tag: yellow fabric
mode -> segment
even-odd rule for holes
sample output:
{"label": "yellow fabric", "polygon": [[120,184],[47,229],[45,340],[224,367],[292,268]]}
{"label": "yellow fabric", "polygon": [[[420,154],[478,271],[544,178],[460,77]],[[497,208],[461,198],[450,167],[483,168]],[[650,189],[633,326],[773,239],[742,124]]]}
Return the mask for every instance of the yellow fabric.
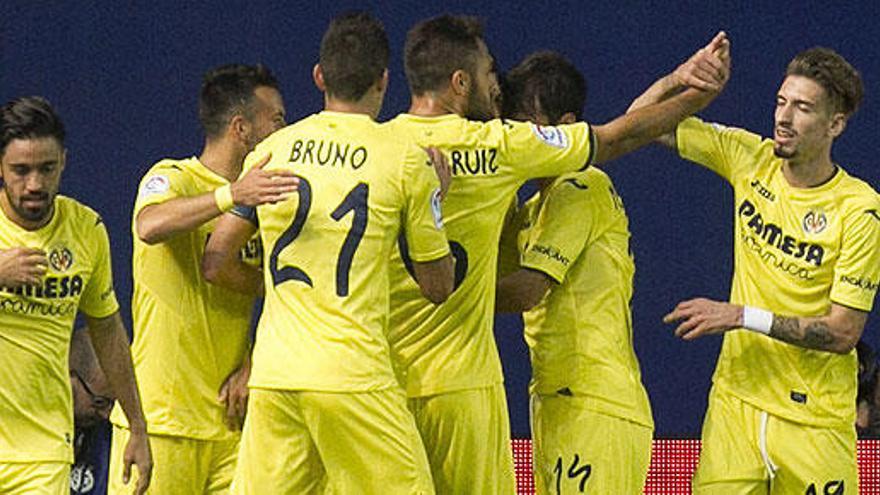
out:
{"label": "yellow fabric", "polygon": [[274,495],[324,493],[376,495],[395,494],[433,494],[428,463],[411,415],[406,408],[405,398],[398,388],[359,393],[303,392],[256,389],[251,393],[232,493],[258,495],[270,492]]}
{"label": "yellow fabric", "polygon": [[630,307],[633,288],[634,264],[629,247],[630,239],[627,216],[621,200],[607,175],[598,169],[591,168],[586,171],[563,175],[525,204],[519,239],[521,266],[545,273],[558,283],[538,305],[523,314],[526,341],[530,349],[532,368],[531,393],[552,394],[565,388],[576,396],[590,399],[585,402],[592,410],[652,427],[653,423],[648,397],[642,382],[638,361],[634,351]]}
{"label": "yellow fabric", "polygon": [[[148,245],[136,235],[137,215],[146,207],[173,199],[209,193],[229,182],[205,167],[195,158],[180,160],[163,160],[154,165],[142,179],[133,214],[133,271],[134,287],[132,300],[133,332],[132,355],[149,433],[201,439],[222,440],[233,435],[224,424],[225,408],[217,399],[220,387],[230,373],[239,367],[248,346],[248,331],[254,298],[209,283],[202,278],[200,266],[205,246],[217,219],[207,222],[191,232],[179,234],[161,243]],[[261,255],[258,241],[254,238],[241,253],[246,262],[258,265]],[[115,425],[128,425],[118,404],[110,418]]]}
{"label": "yellow fabric", "polygon": [[[240,435],[237,434],[228,439],[216,441],[157,435],[150,435],[150,445],[154,463],[150,485],[147,494],[166,495],[178,494],[182,495],[199,494],[224,495],[230,493],[230,485],[234,474]],[[133,466],[131,479],[127,485],[122,482],[124,465],[123,456],[130,435],[127,429],[114,426],[108,473],[108,494],[129,495],[137,484],[138,476],[137,468]]]}
{"label": "yellow fabric", "polygon": [[[410,398],[407,404],[414,416],[427,453],[436,492],[440,494],[515,494],[516,485],[510,439],[508,414],[504,386],[500,383],[489,387],[451,392],[425,397]],[[478,435],[471,434],[472,431],[479,431]]]}
{"label": "yellow fabric", "polygon": [[37,462],[35,463],[0,463],[0,493],[7,495],[70,495],[70,464],[63,462]]}
{"label": "yellow fabric", "polygon": [[[752,494],[756,495],[825,494],[859,493],[855,427],[851,424],[832,428],[807,426],[765,413],[753,406],[721,391],[710,393],[708,412],[703,427],[701,456],[694,480],[694,494],[705,495]],[[766,422],[766,442],[761,441],[761,422]],[[772,480],[762,451],[774,469]]]}
{"label": "yellow fabric", "polygon": [[424,146],[437,146],[449,157],[453,175],[452,184],[443,206],[447,234],[457,260],[457,288],[444,304],[434,305],[422,297],[417,285],[405,268],[398,249],[394,249],[391,273],[392,300],[389,331],[395,365],[409,397],[416,397],[457,390],[490,386],[502,381],[501,366],[493,336],[494,302],[499,238],[505,215],[517,189],[529,178],[552,176],[584,168],[594,151],[590,126],[584,123],[548,128],[542,128],[526,123],[495,120],[487,123],[473,122],[454,115],[423,117],[403,114],[386,124],[398,135],[408,135]]}
{"label": "yellow fabric", "polygon": [[[834,303],[870,312],[880,279],[880,198],[868,184],[847,174],[841,167],[828,182],[816,187],[804,189],[790,187],[782,173],[782,160],[773,155],[773,142],[741,130],[706,124],[692,117],[678,126],[677,139],[680,155],[714,170],[733,186],[735,201],[734,255],[735,267],[730,301],[760,307],[781,315],[818,316],[826,314]],[[800,423],[814,425],[852,425],[855,420],[857,361],[855,351],[845,355],[803,349],[753,332],[739,330],[726,333],[714,380],[715,386],[773,414]]]}
{"label": "yellow fabric", "polygon": [[0,212],[0,249],[23,247],[41,249],[47,253],[49,265],[41,286],[16,289],[0,289],[0,312],[3,328],[0,332],[0,456],[0,462],[72,462],[73,415],[68,366],[68,353],[75,315],[79,311],[96,318],[107,317],[119,310],[113,287],[108,236],[102,220],[94,211],[70,198],[56,196],[53,217],[46,226],[34,231],[23,230]]}
{"label": "yellow fabric", "polygon": [[598,412],[591,406],[592,398],[557,395],[531,394],[531,428],[533,436],[533,460],[536,494],[578,494],[585,493],[631,495],[641,495],[646,480],[651,457],[652,439],[652,428],[617,417]]}
{"label": "yellow fabric", "polygon": [[399,232],[405,232],[417,261],[431,261],[449,254],[446,239],[432,197],[439,183],[424,151],[404,141],[363,114],[320,112],[279,131],[261,143],[246,162],[246,168],[271,151],[273,157],[264,169],[290,168],[301,178],[297,195],[276,204],[257,207],[261,238],[266,249],[265,281],[266,299],[257,333],[250,387],[291,390],[357,391],[378,390],[398,386],[393,373],[385,331],[389,304],[388,261]]}

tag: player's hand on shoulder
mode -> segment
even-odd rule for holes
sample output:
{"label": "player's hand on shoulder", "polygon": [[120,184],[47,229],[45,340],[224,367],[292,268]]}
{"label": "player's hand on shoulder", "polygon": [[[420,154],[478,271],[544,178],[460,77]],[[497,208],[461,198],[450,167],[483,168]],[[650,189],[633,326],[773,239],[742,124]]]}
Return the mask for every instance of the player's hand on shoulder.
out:
{"label": "player's hand on shoulder", "polygon": [[428,155],[432,166],[433,166],[440,183],[440,200],[444,199],[451,185],[452,179],[452,172],[447,158],[439,149],[432,147],[428,147],[423,149]]}
{"label": "player's hand on shoulder", "polygon": [[275,203],[283,200],[297,190],[299,182],[293,171],[284,169],[266,170],[264,168],[271,158],[271,154],[267,154],[244,175],[231,185],[231,190],[234,204],[241,206],[256,206],[268,203]]}
{"label": "player's hand on shoulder", "polygon": [[15,247],[0,251],[0,287],[15,288],[28,285],[39,285],[47,270],[48,262],[45,251],[37,249],[22,247]]}
{"label": "player's hand on shoulder", "polygon": [[721,333],[742,326],[742,307],[723,302],[702,298],[697,298],[681,302],[669,313],[662,318],[665,324],[680,322],[675,331],[675,335],[685,340],[692,340],[702,336]]}
{"label": "player's hand on shoulder", "polygon": [[705,46],[692,55],[689,59],[680,65],[673,73],[673,77],[679,87],[690,87],[710,92],[721,92],[730,76],[730,43],[725,33],[721,31]]}

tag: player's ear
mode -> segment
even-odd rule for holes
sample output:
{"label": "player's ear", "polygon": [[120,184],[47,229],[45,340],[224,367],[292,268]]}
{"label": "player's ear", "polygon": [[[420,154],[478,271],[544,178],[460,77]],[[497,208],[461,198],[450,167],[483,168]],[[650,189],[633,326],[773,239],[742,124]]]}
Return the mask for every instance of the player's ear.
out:
{"label": "player's ear", "polygon": [[314,65],[313,70],[313,79],[316,86],[322,93],[326,91],[326,87],[325,83],[322,69],[319,63]]}
{"label": "player's ear", "polygon": [[471,83],[469,74],[464,69],[455,70],[451,76],[450,82],[452,90],[456,95],[466,95],[469,89]]}
{"label": "player's ear", "polygon": [[847,121],[845,114],[839,112],[834,114],[831,118],[831,122],[829,128],[829,133],[832,138],[836,138],[842,134],[845,129]]}
{"label": "player's ear", "polygon": [[246,140],[250,128],[250,124],[244,116],[240,114],[234,114],[230,120],[227,132],[231,133],[237,140]]}

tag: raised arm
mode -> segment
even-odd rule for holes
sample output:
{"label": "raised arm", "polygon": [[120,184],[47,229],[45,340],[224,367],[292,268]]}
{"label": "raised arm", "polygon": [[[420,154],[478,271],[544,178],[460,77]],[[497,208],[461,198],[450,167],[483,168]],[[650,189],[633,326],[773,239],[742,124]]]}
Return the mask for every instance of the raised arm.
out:
{"label": "raised arm", "polygon": [[270,156],[266,156],[247,173],[238,180],[229,185],[223,186],[211,192],[189,197],[178,197],[156,204],[145,206],[136,216],[135,227],[138,237],[147,244],[153,244],[165,241],[177,234],[190,231],[237,205],[252,206],[280,201],[296,190],[298,181],[290,170],[264,170],[263,166],[269,161]]}
{"label": "raised arm", "polygon": [[118,311],[104,318],[96,318],[85,315],[92,343],[99,362],[106,375],[112,390],[127,418],[131,434],[124,455],[124,468],[123,481],[127,484],[130,478],[132,463],[138,467],[138,482],[135,493],[143,494],[149,486],[152,468],[152,459],[145,421],[133,368],[127,335]]}

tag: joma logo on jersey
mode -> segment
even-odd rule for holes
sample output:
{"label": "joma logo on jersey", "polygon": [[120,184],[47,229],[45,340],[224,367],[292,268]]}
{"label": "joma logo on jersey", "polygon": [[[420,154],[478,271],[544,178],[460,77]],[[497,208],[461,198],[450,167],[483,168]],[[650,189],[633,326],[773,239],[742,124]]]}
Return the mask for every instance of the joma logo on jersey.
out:
{"label": "joma logo on jersey", "polygon": [[775,201],[776,195],[761,183],[759,180],[755,179],[750,184],[753,189],[760,195],[765,198],[771,201]]}
{"label": "joma logo on jersey", "polygon": [[460,150],[452,150],[451,154],[453,175],[481,175],[494,174],[498,171],[498,166],[495,162],[497,154],[497,149],[492,148],[488,149]]}
{"label": "joma logo on jersey", "polygon": [[51,267],[58,272],[66,272],[72,265],[74,260],[72,252],[64,246],[60,246],[51,250],[48,256],[48,260]]}
{"label": "joma logo on jersey", "polygon": [[818,234],[825,230],[828,224],[827,218],[823,212],[819,211],[809,211],[805,216],[803,220],[803,229],[808,234]]}
{"label": "joma logo on jersey", "polygon": [[364,146],[357,146],[352,149],[352,144],[341,145],[332,141],[318,141],[311,139],[307,140],[297,140],[293,144],[289,158],[289,162],[297,162],[305,164],[315,164],[323,166],[340,167],[348,166],[355,170],[364,165],[368,158],[368,152]]}
{"label": "joma logo on jersey", "polygon": [[761,214],[757,212],[754,204],[747,200],[743,200],[737,212],[751,231],[768,245],[772,246],[786,254],[798,259],[802,258],[807,262],[820,267],[824,256],[824,249],[821,245],[805,242],[783,232],[781,227],[773,223],[765,223]]}
{"label": "joma logo on jersey", "polygon": [[80,295],[83,289],[83,281],[79,274],[70,276],[56,277],[49,276],[44,279],[42,285],[36,286],[32,286],[18,287],[14,289],[3,287],[3,292],[12,293],[21,296],[51,299],[57,299],[70,297],[74,297]]}

